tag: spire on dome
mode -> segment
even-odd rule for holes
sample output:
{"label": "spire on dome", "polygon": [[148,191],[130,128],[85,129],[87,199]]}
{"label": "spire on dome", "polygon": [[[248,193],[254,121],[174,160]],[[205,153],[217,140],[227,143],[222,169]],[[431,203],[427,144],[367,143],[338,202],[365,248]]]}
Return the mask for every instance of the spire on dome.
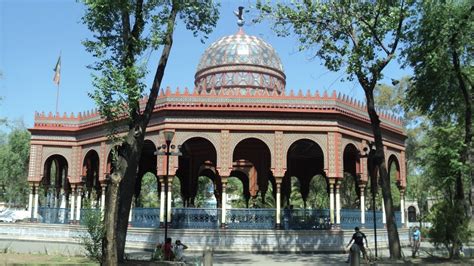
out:
{"label": "spire on dome", "polygon": [[243,17],[243,11],[244,7],[243,6],[239,6],[237,11],[236,9],[234,12],[234,13],[238,19],[237,21],[237,25],[241,28],[245,23],[245,21]]}

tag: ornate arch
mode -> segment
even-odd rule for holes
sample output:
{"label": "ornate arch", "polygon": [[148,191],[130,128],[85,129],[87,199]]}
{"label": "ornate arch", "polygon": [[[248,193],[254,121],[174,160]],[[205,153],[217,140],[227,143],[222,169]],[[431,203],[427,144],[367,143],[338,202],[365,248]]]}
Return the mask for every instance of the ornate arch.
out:
{"label": "ornate arch", "polygon": [[[229,150],[230,154],[233,154],[237,145],[242,141],[246,139],[253,138],[257,139],[261,141],[268,147],[270,154],[271,169],[274,169],[275,165],[274,141],[274,134],[272,133],[261,133],[253,134],[237,132],[231,132],[230,142],[229,146]],[[229,157],[232,158],[232,156]]]}
{"label": "ornate arch", "polygon": [[282,156],[286,156],[285,157],[282,161],[282,167],[283,169],[287,169],[287,162],[286,157],[288,153],[289,148],[297,141],[303,139],[307,139],[313,141],[318,145],[319,145],[323,153],[324,163],[324,168],[328,170],[328,156],[327,151],[325,147],[327,147],[327,135],[325,134],[320,134],[300,133],[297,133],[293,134],[283,134],[283,151]]}
{"label": "ornate arch", "polygon": [[[185,132],[176,131],[172,144],[181,145],[188,140],[194,138],[201,138],[205,139],[210,142],[213,146],[216,152],[216,165],[220,165],[220,157],[219,153],[220,149],[220,143],[219,139],[220,135],[220,132],[191,132],[183,131]],[[170,166],[171,164],[176,171],[178,168],[178,159],[170,157]],[[163,159],[161,155],[158,159],[158,164],[162,166]],[[164,143],[162,134],[160,134],[159,140]],[[157,147],[161,145],[160,143]]]}
{"label": "ornate arch", "polygon": [[40,167],[40,175],[43,175],[44,171],[44,167],[46,162],[48,158],[54,155],[59,155],[65,158],[69,168],[68,173],[68,178],[67,176],[68,180],[70,176],[70,172],[73,166],[71,156],[72,158],[72,148],[70,147],[52,147],[44,146],[43,149],[41,162]]}

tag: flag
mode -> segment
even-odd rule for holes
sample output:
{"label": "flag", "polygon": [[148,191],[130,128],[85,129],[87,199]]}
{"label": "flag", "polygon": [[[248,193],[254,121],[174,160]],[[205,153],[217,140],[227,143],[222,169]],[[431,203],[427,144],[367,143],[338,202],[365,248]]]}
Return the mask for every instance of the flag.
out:
{"label": "flag", "polygon": [[57,85],[59,86],[60,81],[60,77],[61,61],[61,56],[59,56],[58,60],[54,69],[53,69],[55,72],[53,79],[53,82]]}

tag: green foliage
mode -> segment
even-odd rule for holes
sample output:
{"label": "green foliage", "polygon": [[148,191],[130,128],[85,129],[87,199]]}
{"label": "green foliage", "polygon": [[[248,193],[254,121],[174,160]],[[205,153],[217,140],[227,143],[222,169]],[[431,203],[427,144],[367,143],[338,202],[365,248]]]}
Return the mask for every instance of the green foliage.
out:
{"label": "green foliage", "polygon": [[329,196],[327,192],[327,183],[325,178],[321,175],[316,175],[312,179],[311,178],[309,191],[307,199],[307,207],[313,209],[325,209],[329,208]]}
{"label": "green foliage", "polygon": [[290,201],[290,205],[293,205],[293,208],[297,209],[299,208],[303,209],[305,204],[301,193],[301,186],[300,182],[298,178],[294,176],[292,176],[291,179],[291,186]]}
{"label": "green foliage", "polygon": [[341,182],[340,189],[340,196],[341,208],[357,209],[359,206],[360,202],[357,195],[358,186],[356,182],[356,178],[349,173],[345,172],[344,177]]}
{"label": "green foliage", "polygon": [[246,208],[246,200],[244,196],[243,185],[241,181],[238,178],[234,177],[229,177],[227,180],[227,184],[226,191],[230,198],[231,199],[229,204],[234,208]]}
{"label": "green foliage", "polygon": [[140,206],[138,207],[151,208],[155,208],[159,207],[159,203],[160,203],[158,195],[158,184],[157,179],[154,174],[148,172],[147,171],[142,178],[141,188],[139,200]]}
{"label": "green foliage", "polygon": [[79,243],[83,246],[86,251],[86,255],[89,259],[102,263],[102,240],[104,236],[104,226],[102,216],[100,210],[94,209],[87,209],[84,214],[83,223],[87,231],[87,233],[80,236],[79,239]]}
{"label": "green foliage", "polygon": [[468,243],[472,233],[469,228],[469,218],[464,216],[464,210],[462,204],[457,204],[453,201],[443,200],[432,207],[428,220],[433,224],[429,232],[430,240],[436,247],[441,246],[445,247],[447,249],[450,258],[459,256],[459,248],[462,243]]}
{"label": "green foliage", "polygon": [[206,176],[202,176],[198,177],[198,187],[196,197],[194,203],[195,203],[195,207],[200,208],[204,208],[206,204],[207,201],[212,199],[213,197],[215,200],[214,191],[214,185],[211,179]]}
{"label": "green foliage", "polygon": [[413,107],[429,115],[434,119],[450,120],[455,113],[457,117],[462,117],[465,107],[462,93],[460,89],[460,83],[454,65],[453,57],[457,52],[462,75],[464,80],[472,83],[474,72],[472,65],[472,32],[474,32],[474,21],[468,17],[472,15],[472,1],[420,1],[418,7],[420,13],[414,22],[416,26],[410,33],[407,39],[408,46],[404,54],[407,59],[407,64],[414,69],[413,86],[409,87],[408,98]]}
{"label": "green foliage", "polygon": [[261,12],[261,16],[255,21],[260,21],[264,18],[269,18],[274,21],[273,28],[279,36],[288,36],[292,34],[296,35],[300,44],[299,50],[309,50],[314,51],[315,55],[323,60],[324,65],[331,71],[338,71],[344,68],[348,75],[347,79],[352,81],[356,75],[359,80],[366,79],[375,82],[383,76],[379,73],[393,56],[398,43],[397,38],[404,34],[403,18],[410,16],[410,6],[412,1],[392,1],[388,2],[382,1],[373,2],[367,1],[348,2],[332,1],[295,1],[274,3],[258,0],[256,6]]}
{"label": "green foliage", "polygon": [[186,29],[191,30],[196,37],[202,33],[201,41],[207,37],[217,23],[219,13],[217,7],[220,6],[212,1],[164,1],[150,0],[146,1],[118,0],[114,1],[102,0],[82,0],[86,7],[86,12],[82,19],[84,24],[94,33],[94,38],[82,42],[86,48],[97,60],[90,68],[96,72],[93,76],[93,84],[96,89],[90,95],[96,102],[103,117],[110,121],[127,118],[132,120],[137,119],[137,115],[140,111],[139,101],[146,87],[142,80],[147,73],[148,56],[144,56],[147,51],[151,52],[167,44],[166,35],[174,24],[169,21],[172,10],[177,11],[178,17],[184,22]]}
{"label": "green foliage", "polygon": [[0,200],[4,200],[10,204],[23,207],[27,205],[28,187],[27,179],[28,175],[29,152],[30,144],[30,134],[20,122],[19,124],[12,128],[11,132],[6,137],[6,142],[0,143],[0,185],[4,187],[4,194],[0,195]]}

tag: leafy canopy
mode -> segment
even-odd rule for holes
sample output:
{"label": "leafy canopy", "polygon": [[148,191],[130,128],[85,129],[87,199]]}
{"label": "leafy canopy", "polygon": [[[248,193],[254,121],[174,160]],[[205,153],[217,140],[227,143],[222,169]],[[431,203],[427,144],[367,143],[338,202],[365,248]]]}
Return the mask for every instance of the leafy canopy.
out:
{"label": "leafy canopy", "polygon": [[169,27],[168,20],[173,7],[178,10],[178,17],[184,22],[186,29],[191,30],[196,37],[202,33],[201,40],[202,42],[216,25],[219,13],[217,8],[219,5],[209,1],[143,0],[82,0],[86,5],[86,11],[82,21],[94,35],[92,39],[84,41],[85,48],[98,60],[88,67],[97,72],[93,76],[93,84],[96,90],[89,94],[99,106],[100,112],[107,120],[112,121],[125,118],[135,119],[140,112],[139,101],[146,87],[142,80],[147,73],[147,62],[153,50],[157,50],[166,43],[165,37]]}

